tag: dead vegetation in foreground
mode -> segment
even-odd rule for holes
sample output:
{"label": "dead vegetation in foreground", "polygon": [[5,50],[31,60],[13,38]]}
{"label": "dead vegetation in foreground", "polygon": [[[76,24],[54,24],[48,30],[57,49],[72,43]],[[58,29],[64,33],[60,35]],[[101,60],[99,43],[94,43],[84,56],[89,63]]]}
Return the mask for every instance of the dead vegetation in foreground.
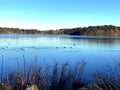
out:
{"label": "dead vegetation in foreground", "polygon": [[[21,69],[19,64],[17,61],[18,67],[18,69],[14,72],[10,72],[12,73],[7,74],[7,76],[3,78],[2,73],[1,74],[1,79],[2,81],[0,83],[0,90],[120,90],[120,79],[118,74],[116,74],[116,71],[112,70],[111,73],[112,76],[108,75],[104,73],[95,73],[93,79],[94,77],[94,81],[93,82],[89,82],[85,81],[84,76],[85,76],[84,71],[85,67],[87,63],[85,61],[77,62],[78,63],[74,65],[76,66],[70,67],[72,66],[68,63],[65,63],[61,65],[57,63],[56,62],[53,66],[48,64],[47,64],[43,67],[38,67],[37,63],[33,62],[31,65],[27,66],[27,65],[24,58],[24,64],[23,69]],[[2,70],[1,72],[3,72]],[[114,71],[114,75],[113,73]]]}

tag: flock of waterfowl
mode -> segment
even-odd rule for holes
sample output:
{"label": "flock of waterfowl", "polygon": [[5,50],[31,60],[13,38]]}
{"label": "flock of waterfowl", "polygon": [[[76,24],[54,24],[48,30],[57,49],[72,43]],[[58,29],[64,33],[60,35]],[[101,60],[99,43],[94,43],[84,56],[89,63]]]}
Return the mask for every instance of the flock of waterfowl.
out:
{"label": "flock of waterfowl", "polygon": [[[63,48],[74,48],[72,47],[68,47],[64,46]],[[60,48],[61,47],[56,47],[56,49]]]}
{"label": "flock of waterfowl", "polygon": [[[68,47],[64,46],[63,48],[74,48],[72,46]],[[62,47],[56,47],[56,49],[60,48]],[[75,47],[75,44],[72,45]]]}
{"label": "flock of waterfowl", "polygon": [[[74,45],[69,47],[64,46],[62,47],[55,47],[56,49],[63,48],[72,48],[70,49],[74,48],[72,47],[76,45],[75,44],[72,44]],[[2,47],[1,46],[0,51],[3,50],[10,48],[7,46],[6,47]],[[25,51],[25,48],[23,47],[19,48],[23,51]],[[34,46],[30,48],[35,48],[33,49],[37,48]],[[12,44],[9,43],[8,45],[10,46]],[[18,43],[17,42],[17,44],[18,44]]]}

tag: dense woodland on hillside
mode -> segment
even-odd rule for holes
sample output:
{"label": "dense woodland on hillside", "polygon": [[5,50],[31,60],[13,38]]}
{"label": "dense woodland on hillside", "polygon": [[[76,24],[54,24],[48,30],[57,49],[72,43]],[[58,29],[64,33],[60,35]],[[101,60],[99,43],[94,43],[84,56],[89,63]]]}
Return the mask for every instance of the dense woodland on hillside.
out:
{"label": "dense woodland on hillside", "polygon": [[48,34],[63,35],[82,35],[97,36],[120,36],[120,27],[109,25],[105,25],[101,26],[94,26],[84,27],[80,28],[82,27],[76,28],[66,29],[52,30],[44,30],[30,29],[26,29],[12,28],[2,28],[1,26],[0,31],[0,33],[3,34]]}

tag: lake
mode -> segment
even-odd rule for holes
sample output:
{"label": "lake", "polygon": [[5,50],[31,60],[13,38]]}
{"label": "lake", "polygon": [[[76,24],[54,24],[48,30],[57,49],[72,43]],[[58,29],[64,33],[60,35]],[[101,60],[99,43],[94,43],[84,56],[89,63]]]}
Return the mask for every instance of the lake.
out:
{"label": "lake", "polygon": [[17,62],[18,63],[19,63],[21,67],[23,66],[24,58],[25,58],[26,63],[31,63],[35,60],[37,60],[38,65],[42,65],[45,63],[51,64],[52,65],[56,62],[60,64],[67,62],[68,62],[72,65],[82,60],[83,60],[88,63],[87,64],[85,68],[85,71],[90,73],[93,72],[100,71],[104,71],[104,70],[108,65],[112,65],[119,61],[120,57],[120,37],[99,36],[71,36],[43,35],[26,35],[12,34],[14,35],[1,34],[0,37],[0,67],[3,59],[3,61],[4,71],[11,71],[15,70],[18,66]]}

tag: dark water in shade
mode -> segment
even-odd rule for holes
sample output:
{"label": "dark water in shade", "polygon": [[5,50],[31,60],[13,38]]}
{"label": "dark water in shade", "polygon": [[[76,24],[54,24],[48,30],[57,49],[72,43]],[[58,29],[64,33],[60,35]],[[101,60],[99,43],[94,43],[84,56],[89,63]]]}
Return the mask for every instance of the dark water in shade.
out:
{"label": "dark water in shade", "polygon": [[100,71],[104,71],[105,67],[109,65],[113,65],[115,62],[120,60],[120,37],[113,37],[105,36],[107,37],[100,36],[102,37],[96,36],[98,37],[90,36],[66,36],[46,35],[21,35],[15,34],[17,35],[12,35],[2,34],[4,35],[0,35],[0,65],[1,67],[2,57],[3,55],[4,71],[12,71],[16,69],[17,67],[17,62],[16,64],[17,60],[22,68],[23,62],[23,54],[25,57],[26,63],[32,63],[32,61],[36,58],[37,61],[38,59],[38,64],[42,65],[44,63],[55,64],[53,63],[57,62],[60,64],[61,64],[68,61],[71,65],[72,65],[79,61],[83,60],[87,62],[87,64],[85,70],[85,71],[90,73],[93,72]]}

